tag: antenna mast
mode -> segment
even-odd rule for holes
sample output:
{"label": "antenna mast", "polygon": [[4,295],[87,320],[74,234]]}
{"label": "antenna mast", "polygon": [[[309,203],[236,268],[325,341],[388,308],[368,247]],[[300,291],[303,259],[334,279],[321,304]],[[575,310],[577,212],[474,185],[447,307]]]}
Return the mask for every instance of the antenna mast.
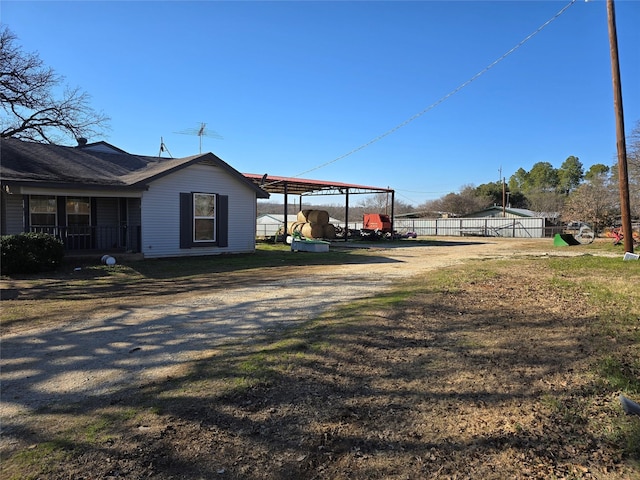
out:
{"label": "antenna mast", "polygon": [[163,137],[161,137],[160,146],[158,157],[161,157],[162,153],[162,152],[166,151],[169,155],[170,158],[173,158],[172,154],[170,152],[166,146],[163,140]]}

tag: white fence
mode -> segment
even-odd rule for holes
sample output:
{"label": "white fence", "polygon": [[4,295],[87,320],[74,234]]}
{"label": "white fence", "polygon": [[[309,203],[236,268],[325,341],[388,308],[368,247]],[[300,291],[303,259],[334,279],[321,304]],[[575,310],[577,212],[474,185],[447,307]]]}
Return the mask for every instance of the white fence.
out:
{"label": "white fence", "polygon": [[266,238],[275,236],[279,229],[284,226],[282,222],[275,222],[271,223],[261,223],[256,225],[256,238]]}
{"label": "white fence", "polygon": [[423,219],[396,219],[394,223],[394,229],[400,233],[412,231],[421,236],[476,236],[499,237],[528,238],[544,238],[546,231],[544,218],[530,218],[488,217],[486,218],[448,218],[427,220]]}
{"label": "white fence", "polygon": [[[547,231],[544,218],[534,218],[489,217],[485,218],[454,218],[432,219],[394,219],[394,229],[399,233],[414,232],[419,236],[475,236],[498,237],[527,238],[543,238],[547,236],[552,236],[554,232]],[[257,237],[273,237],[282,223],[257,225]],[[349,229],[360,230],[363,226],[363,222],[349,222]],[[334,223],[338,227],[344,228],[344,224]]]}

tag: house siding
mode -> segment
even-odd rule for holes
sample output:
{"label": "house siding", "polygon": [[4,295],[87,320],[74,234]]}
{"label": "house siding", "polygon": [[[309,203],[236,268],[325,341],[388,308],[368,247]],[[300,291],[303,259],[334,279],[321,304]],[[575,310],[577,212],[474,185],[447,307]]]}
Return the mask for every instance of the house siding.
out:
{"label": "house siding", "polygon": [[[143,194],[141,210],[142,238],[142,252],[146,258],[152,258],[174,256],[193,256],[229,253],[254,252],[255,245],[256,194],[250,187],[244,184],[221,168],[208,165],[196,164],[152,182],[148,190]],[[228,245],[225,247],[211,246],[180,249],[180,210],[179,201],[180,193],[195,192],[212,193],[229,196]]]}
{"label": "house siding", "polygon": [[2,192],[2,210],[2,235],[15,235],[24,232],[23,195],[12,195]]}

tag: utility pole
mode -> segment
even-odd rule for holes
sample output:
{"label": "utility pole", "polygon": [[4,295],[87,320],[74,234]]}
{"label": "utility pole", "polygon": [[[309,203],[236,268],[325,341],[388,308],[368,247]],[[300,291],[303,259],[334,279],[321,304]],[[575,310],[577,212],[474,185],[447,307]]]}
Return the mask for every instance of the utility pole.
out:
{"label": "utility pole", "polygon": [[619,185],[622,229],[624,237],[624,245],[625,251],[633,253],[633,233],[631,227],[631,222],[629,188],[625,134],[621,85],[618,52],[618,47],[615,14],[615,8],[613,0],[607,0],[608,27],[611,56],[612,78],[614,98],[614,105],[616,120],[616,127]]}

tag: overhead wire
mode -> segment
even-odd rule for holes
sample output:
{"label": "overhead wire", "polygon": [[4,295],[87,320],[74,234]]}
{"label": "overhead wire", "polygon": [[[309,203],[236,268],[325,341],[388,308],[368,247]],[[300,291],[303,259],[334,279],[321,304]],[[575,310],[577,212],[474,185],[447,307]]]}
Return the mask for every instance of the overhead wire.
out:
{"label": "overhead wire", "polygon": [[[291,177],[292,178],[298,178],[309,173],[320,169],[337,162],[362,150],[390,135],[414,121],[439,105],[463,89],[486,73],[520,48],[549,25],[555,21],[571,7],[578,0],[570,0],[570,2],[566,5],[553,16],[509,50],[463,83],[421,111],[415,114],[399,124],[365,143],[340,156]],[[281,181],[274,181],[267,184],[271,185],[279,183]]]}

